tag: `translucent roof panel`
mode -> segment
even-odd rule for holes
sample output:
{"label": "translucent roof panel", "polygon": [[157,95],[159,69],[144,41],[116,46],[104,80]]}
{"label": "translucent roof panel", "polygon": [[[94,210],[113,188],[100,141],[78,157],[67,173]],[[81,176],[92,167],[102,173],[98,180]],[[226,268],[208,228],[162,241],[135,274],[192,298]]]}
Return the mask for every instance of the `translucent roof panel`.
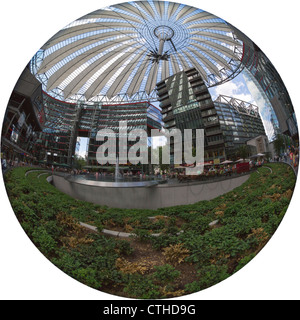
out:
{"label": "translucent roof panel", "polygon": [[223,82],[235,74],[240,67],[241,42],[236,39],[229,25],[223,20],[205,11],[182,4],[164,1],[138,1],[123,3],[103,8],[82,17],[66,26],[50,39],[45,44],[33,58],[31,63],[32,71],[43,84],[46,91],[50,94],[60,95],[61,100],[72,100],[97,101],[104,96],[110,100],[122,96],[134,100],[137,95],[151,100],[156,98],[155,87],[157,82],[187,68],[195,67],[206,82],[209,87]]}

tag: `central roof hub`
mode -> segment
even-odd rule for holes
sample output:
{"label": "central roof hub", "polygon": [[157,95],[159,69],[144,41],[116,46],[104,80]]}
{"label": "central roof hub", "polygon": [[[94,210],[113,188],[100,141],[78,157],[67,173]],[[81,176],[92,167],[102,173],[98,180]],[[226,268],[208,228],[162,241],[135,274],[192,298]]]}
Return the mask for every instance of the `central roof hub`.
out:
{"label": "central roof hub", "polygon": [[[164,45],[166,41],[170,41],[174,47],[173,41],[172,43],[172,37],[174,36],[174,32],[172,28],[168,26],[164,25],[163,25],[155,28],[154,31],[155,36],[159,39],[159,48],[157,53],[156,51],[156,53],[160,60],[161,59],[166,60],[167,57],[163,58],[166,54],[167,53],[163,54],[163,51]],[[174,46],[175,49],[176,51],[176,49]]]}
{"label": "central roof hub", "polygon": [[174,35],[174,31],[171,27],[164,25],[160,26],[159,26],[154,29],[154,33],[156,37],[160,40],[165,40],[163,41],[171,40],[171,39]]}

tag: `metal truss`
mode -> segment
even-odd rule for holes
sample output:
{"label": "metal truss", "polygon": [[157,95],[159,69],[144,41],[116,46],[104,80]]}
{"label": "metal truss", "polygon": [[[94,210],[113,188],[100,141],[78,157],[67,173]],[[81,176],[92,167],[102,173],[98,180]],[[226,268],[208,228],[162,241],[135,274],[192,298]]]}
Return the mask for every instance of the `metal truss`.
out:
{"label": "metal truss", "polygon": [[257,118],[259,117],[259,108],[256,106],[250,103],[231,97],[224,95],[219,95],[215,102],[228,104],[234,108],[238,113],[243,114]]}

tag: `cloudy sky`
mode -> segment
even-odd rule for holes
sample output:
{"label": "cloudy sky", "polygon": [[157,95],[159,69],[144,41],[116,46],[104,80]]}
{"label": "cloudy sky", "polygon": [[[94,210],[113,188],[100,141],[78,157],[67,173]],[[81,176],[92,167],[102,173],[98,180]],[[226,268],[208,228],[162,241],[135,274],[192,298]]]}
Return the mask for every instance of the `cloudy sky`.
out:
{"label": "cloudy sky", "polygon": [[245,80],[242,71],[237,77],[230,81],[218,86],[214,87],[209,90],[213,100],[215,100],[220,94],[236,98],[246,102],[255,104],[255,101],[249,91]]}

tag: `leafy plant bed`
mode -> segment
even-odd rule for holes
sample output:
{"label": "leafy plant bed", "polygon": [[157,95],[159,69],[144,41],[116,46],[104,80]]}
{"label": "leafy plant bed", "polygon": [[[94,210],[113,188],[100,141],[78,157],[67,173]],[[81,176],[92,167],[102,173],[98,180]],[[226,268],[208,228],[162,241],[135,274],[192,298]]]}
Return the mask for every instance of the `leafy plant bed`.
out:
{"label": "leafy plant bed", "polygon": [[[288,207],[295,186],[295,175],[289,166],[278,163],[268,164],[272,171],[264,167],[258,169],[259,174],[254,172],[243,185],[224,195],[209,201],[203,201],[190,205],[150,210],[115,209],[96,205],[74,199],[62,193],[46,181],[45,174],[37,178],[41,171],[32,172],[25,176],[25,172],[33,169],[27,168],[17,168],[9,172],[5,177],[5,184],[12,207],[22,227],[36,246],[50,261],[67,274],[85,284],[101,291],[121,296],[142,299],[158,299],[184,295],[205,289],[225,279],[240,269],[254,257],[269,240],[279,225]],[[83,228],[79,222],[90,224],[100,229],[111,229],[136,234],[128,238],[115,238]],[[150,236],[153,233],[161,233],[156,237]]]}
{"label": "leafy plant bed", "polygon": [[154,216],[150,216],[129,218],[127,215],[125,218],[116,220],[111,218],[106,219],[106,218],[101,219],[102,224],[105,229],[127,233],[131,234],[137,232],[140,230],[144,230],[150,233],[154,234],[163,233],[167,233],[173,228],[180,231],[185,222],[185,220],[181,218],[177,217],[171,217],[159,215]]}

